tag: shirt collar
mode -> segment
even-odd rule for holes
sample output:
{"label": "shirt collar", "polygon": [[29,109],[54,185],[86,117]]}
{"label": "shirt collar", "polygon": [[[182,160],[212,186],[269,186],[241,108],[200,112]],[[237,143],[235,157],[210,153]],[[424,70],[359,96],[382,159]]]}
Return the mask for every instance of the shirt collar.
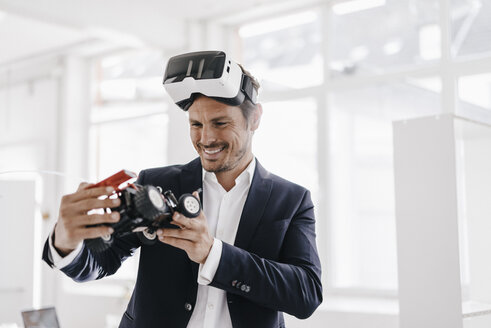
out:
{"label": "shirt collar", "polygon": [[[249,185],[252,183],[253,178],[256,165],[256,159],[254,156],[253,158],[249,164],[243,172],[237,177],[235,181],[235,185],[237,185],[243,181],[246,180]],[[203,167],[202,172],[202,180],[204,181],[206,180],[212,182],[218,183],[218,181],[214,172],[212,172],[206,171]]]}

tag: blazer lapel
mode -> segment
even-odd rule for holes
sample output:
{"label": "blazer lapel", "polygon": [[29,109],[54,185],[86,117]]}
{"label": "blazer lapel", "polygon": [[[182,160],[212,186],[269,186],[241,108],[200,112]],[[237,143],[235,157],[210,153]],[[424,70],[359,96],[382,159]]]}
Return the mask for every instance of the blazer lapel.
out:
{"label": "blazer lapel", "polygon": [[[180,175],[180,194],[188,193],[192,193],[202,187],[202,168],[200,158],[197,158],[184,166]],[[193,261],[189,260],[190,265],[193,276],[194,281],[196,281],[199,269],[199,265]],[[201,200],[199,201],[203,202],[203,193],[200,194]],[[193,290],[192,294],[196,294],[196,290]]]}
{"label": "blazer lapel", "polygon": [[[253,179],[251,185],[248,195],[241,217],[235,240],[234,245],[243,249],[246,249],[253,236],[257,226],[263,215],[272,190],[272,181],[269,176],[269,172],[264,169],[256,159],[256,166]],[[194,191],[202,187],[202,167],[199,157],[185,166],[181,172],[180,181],[180,194]],[[194,279],[196,279],[198,273],[199,265],[190,260],[190,264]],[[201,202],[205,195],[201,194]]]}
{"label": "blazer lapel", "polygon": [[180,175],[180,193],[182,194],[187,193],[191,193],[195,191],[199,188],[202,188],[202,168],[200,158],[197,158],[184,166]]}
{"label": "blazer lapel", "polygon": [[258,224],[262,217],[271,193],[272,187],[272,181],[269,176],[269,172],[264,169],[256,159],[256,166],[254,175],[248,195],[240,220],[236,236],[234,245],[245,250],[250,242]]}

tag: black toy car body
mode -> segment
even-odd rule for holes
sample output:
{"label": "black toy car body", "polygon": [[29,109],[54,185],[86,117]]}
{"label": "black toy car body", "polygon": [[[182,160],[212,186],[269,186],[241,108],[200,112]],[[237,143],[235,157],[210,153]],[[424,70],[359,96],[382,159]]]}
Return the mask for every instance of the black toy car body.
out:
{"label": "black toy car body", "polygon": [[112,186],[115,190],[111,198],[117,197],[121,200],[121,204],[117,207],[105,210],[108,211],[116,211],[120,213],[120,220],[115,223],[107,223],[103,225],[111,226],[114,230],[112,234],[97,238],[84,240],[85,244],[89,249],[99,252],[108,248],[112,243],[115,237],[121,237],[135,232],[143,244],[150,245],[154,244],[157,240],[156,231],[160,228],[170,228],[179,229],[178,226],[171,224],[173,214],[176,211],[187,217],[192,218],[197,217],[201,210],[201,203],[196,197],[191,194],[184,194],[177,200],[173,193],[169,190],[164,192],[158,187],[148,185],[128,184],[121,188],[121,184],[136,177],[133,173],[123,170],[91,187],[104,186]]}

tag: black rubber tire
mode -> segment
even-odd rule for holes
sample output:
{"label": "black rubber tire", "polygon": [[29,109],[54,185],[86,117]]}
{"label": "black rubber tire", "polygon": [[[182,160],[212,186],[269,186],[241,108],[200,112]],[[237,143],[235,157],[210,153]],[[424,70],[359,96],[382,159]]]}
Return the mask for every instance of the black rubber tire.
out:
{"label": "black rubber tire", "polygon": [[157,240],[158,242],[158,238],[155,231],[154,235],[155,233],[155,238],[151,239],[147,238],[147,237],[144,233],[144,232],[139,231],[135,233],[137,234],[137,236],[142,243],[143,244],[149,246],[156,244]]}
{"label": "black rubber tire", "polygon": [[189,218],[193,218],[198,217],[201,211],[201,204],[198,198],[197,199],[194,195],[187,193],[189,194],[184,194],[179,198],[178,205],[178,212]]}
{"label": "black rubber tire", "polygon": [[162,198],[160,203],[158,207],[153,201],[152,203],[151,195],[154,195],[156,197],[160,197],[161,193],[157,188],[149,185],[145,185],[139,190],[135,196],[135,205],[138,212],[141,213],[144,218],[148,220],[154,220],[161,215],[167,210],[167,206]]}
{"label": "black rubber tire", "polygon": [[84,242],[86,247],[95,252],[101,252],[109,248],[112,244],[114,240],[114,238],[111,234],[108,239],[104,240],[103,238],[87,239]]}

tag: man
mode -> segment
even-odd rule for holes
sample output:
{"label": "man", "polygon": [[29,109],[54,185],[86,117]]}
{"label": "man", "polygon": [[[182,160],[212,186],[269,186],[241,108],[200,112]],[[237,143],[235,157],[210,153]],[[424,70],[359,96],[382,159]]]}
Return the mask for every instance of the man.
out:
{"label": "man", "polygon": [[256,101],[258,85],[252,76],[231,60],[222,52],[197,52],[174,57],[169,60],[163,84],[178,106],[188,111],[191,140],[200,157],[187,164],[145,170],[140,173],[137,182],[142,185],[149,184],[171,190],[177,195],[203,188],[203,210],[197,218],[189,219],[178,213],[173,214],[173,223],[181,229],[158,229],[158,238],[162,242],[152,246],[142,245],[136,236],[117,238],[109,249],[100,253],[93,252],[84,246],[83,240],[102,236],[113,232],[109,226],[86,227],[93,224],[118,222],[119,213],[87,215],[93,209],[119,206],[119,200],[98,199],[113,192],[110,188],[89,188],[91,184],[81,184],[76,193],[62,197],[60,216],[53,233],[46,243],[43,259],[77,281],[98,279],[116,272],[122,263],[137,247],[141,247],[140,263],[136,285],[119,327],[284,327],[283,311],[302,319],[309,317],[322,301],[321,270],[315,242],[315,218],[309,191],[266,171],[253,156],[251,143],[254,132],[258,129],[263,108]]}

